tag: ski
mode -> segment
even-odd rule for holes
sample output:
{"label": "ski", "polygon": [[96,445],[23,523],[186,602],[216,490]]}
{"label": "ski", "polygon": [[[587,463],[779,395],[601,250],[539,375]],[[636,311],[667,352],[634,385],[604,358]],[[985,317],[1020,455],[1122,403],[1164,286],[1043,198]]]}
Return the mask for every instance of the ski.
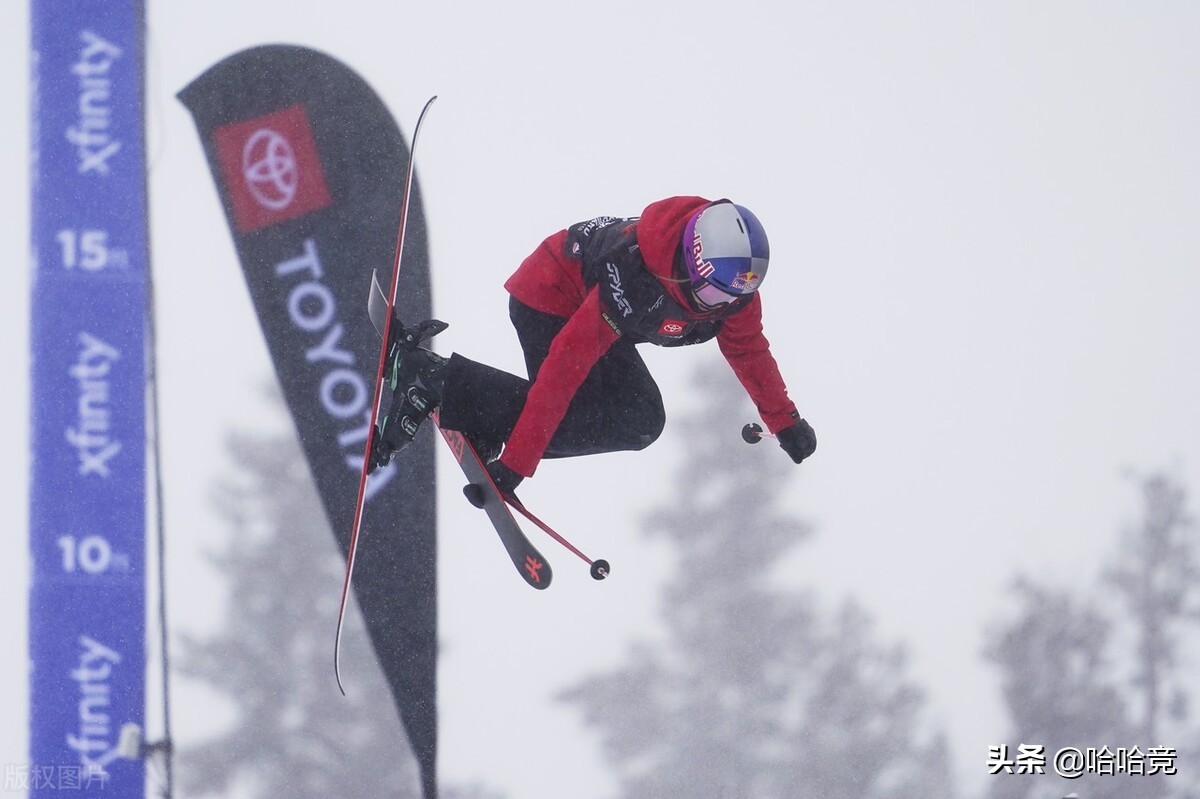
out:
{"label": "ski", "polygon": [[[548,562],[530,542],[513,516],[504,498],[494,484],[482,460],[470,442],[462,433],[441,426],[436,409],[430,416],[469,482],[464,488],[464,494],[473,505],[485,511],[518,572],[529,585],[540,590],[547,588],[552,580],[552,570]],[[445,329],[446,324],[438,320],[427,320],[411,328],[404,327],[400,320],[393,320],[393,324],[400,325],[398,339],[407,347],[417,347],[425,340]],[[390,311],[378,279],[373,276],[371,294],[368,303],[368,310],[373,326],[382,335],[388,321],[386,315]]]}
{"label": "ski", "polygon": [[544,590],[551,584],[552,570],[549,563],[527,538],[514,517],[504,497],[495,485],[482,460],[468,439],[461,432],[441,427],[436,410],[431,417],[467,479],[464,494],[472,505],[485,511],[513,564],[526,583],[535,589]]}
{"label": "ski", "polygon": [[568,540],[526,508],[524,504],[514,496],[504,497],[508,504],[536,526],[586,563],[589,567],[591,576],[596,580],[603,580],[608,576],[611,570],[610,564],[604,559],[593,559],[589,557]]}
{"label": "ski", "polygon": [[335,634],[334,657],[335,676],[339,690],[345,695],[340,670],[340,654],[342,635],[364,509],[373,437],[369,432],[374,430],[378,418],[383,392],[383,382],[388,343],[398,288],[402,255],[405,238],[414,171],[416,147],[422,124],[429,109],[437,98],[433,95],[424,105],[415,126],[409,156],[409,162],[404,183],[390,289],[386,305],[387,311],[383,319],[382,341],[374,388],[374,395],[358,491],[349,541],[347,559]]}

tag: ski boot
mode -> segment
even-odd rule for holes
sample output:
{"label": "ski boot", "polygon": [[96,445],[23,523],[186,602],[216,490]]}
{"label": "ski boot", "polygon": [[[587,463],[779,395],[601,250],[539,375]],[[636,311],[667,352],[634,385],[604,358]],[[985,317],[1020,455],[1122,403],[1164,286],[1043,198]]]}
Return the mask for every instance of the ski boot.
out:
{"label": "ski boot", "polygon": [[446,329],[446,323],[436,320],[428,320],[409,330],[394,319],[385,364],[385,377],[393,393],[389,409],[378,427],[372,430],[371,461],[368,468],[369,472],[386,465],[394,455],[412,442],[421,424],[440,404],[446,359],[419,345],[425,340]]}

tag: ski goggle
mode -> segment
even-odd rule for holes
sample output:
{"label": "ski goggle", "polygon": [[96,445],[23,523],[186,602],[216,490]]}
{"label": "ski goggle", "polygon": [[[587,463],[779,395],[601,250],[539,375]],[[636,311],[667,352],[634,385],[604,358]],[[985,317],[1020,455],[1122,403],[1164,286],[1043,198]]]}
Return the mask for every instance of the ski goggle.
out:
{"label": "ski goggle", "polygon": [[732,303],[744,295],[733,295],[704,280],[698,280],[691,284],[692,293],[697,302],[707,308],[713,308]]}

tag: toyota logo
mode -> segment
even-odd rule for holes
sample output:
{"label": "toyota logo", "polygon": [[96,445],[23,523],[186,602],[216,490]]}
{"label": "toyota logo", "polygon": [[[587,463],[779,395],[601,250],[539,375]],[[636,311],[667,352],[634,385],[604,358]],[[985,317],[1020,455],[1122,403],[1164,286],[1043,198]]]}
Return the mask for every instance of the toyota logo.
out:
{"label": "toyota logo", "polygon": [[248,138],[242,150],[242,168],[244,181],[249,191],[262,206],[273,211],[281,211],[291,204],[297,193],[298,175],[295,154],[287,139],[275,131],[268,128],[261,128]]}

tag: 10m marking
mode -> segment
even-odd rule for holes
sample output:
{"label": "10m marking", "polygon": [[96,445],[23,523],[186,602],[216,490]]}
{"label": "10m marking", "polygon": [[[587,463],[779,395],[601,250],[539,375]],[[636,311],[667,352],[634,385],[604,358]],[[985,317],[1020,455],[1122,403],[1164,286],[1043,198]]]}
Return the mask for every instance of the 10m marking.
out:
{"label": "10m marking", "polygon": [[105,538],[97,535],[90,535],[78,540],[73,536],[63,536],[56,541],[62,552],[62,565],[65,572],[72,573],[79,571],[94,575],[102,574],[113,568],[126,571],[129,566],[128,555],[113,554],[111,546]]}

